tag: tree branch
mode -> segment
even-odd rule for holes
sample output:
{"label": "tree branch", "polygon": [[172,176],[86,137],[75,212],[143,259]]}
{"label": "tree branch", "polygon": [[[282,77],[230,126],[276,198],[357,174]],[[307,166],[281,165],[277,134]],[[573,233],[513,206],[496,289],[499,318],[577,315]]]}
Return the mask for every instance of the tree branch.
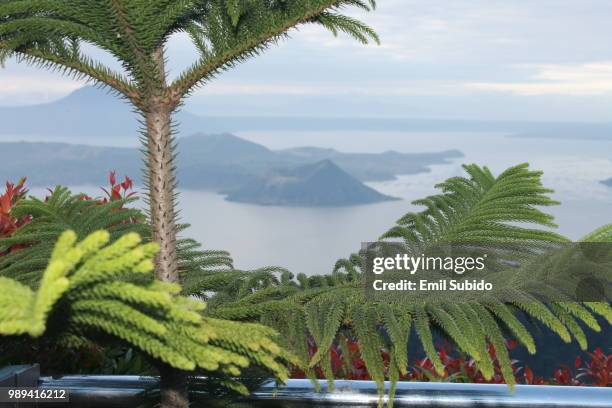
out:
{"label": "tree branch", "polygon": [[149,89],[154,88],[158,83],[147,74],[151,71],[155,71],[152,67],[151,60],[141,48],[139,45],[138,40],[123,7],[120,0],[110,0],[110,3],[115,15],[119,28],[125,37],[128,46],[135,59],[135,64],[134,69],[138,71],[134,73],[141,78],[144,86]]}
{"label": "tree branch", "polygon": [[99,64],[94,64],[88,61],[81,59],[70,59],[51,53],[38,50],[28,49],[24,50],[14,51],[24,59],[44,65],[50,64],[58,68],[62,68],[72,74],[78,77],[82,76],[87,77],[112,88],[130,100],[136,107],[142,106],[141,95],[137,87],[129,83],[127,79],[122,77],[119,73],[113,71]]}

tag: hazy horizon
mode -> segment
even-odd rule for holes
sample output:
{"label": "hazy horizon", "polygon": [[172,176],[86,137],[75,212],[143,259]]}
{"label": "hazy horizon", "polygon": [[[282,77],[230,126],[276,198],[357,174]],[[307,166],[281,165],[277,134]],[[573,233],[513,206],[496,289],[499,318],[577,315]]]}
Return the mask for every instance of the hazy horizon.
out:
{"label": "hazy horizon", "polygon": [[[320,28],[307,25],[291,32],[291,38],[272,47],[257,58],[250,60],[223,74],[196,92],[186,101],[185,110],[206,116],[238,116],[253,115],[301,116],[386,117],[495,120],[514,120],[599,122],[612,120],[612,56],[606,39],[612,37],[612,28],[607,17],[612,13],[612,3],[605,0],[542,0],[535,2],[516,0],[497,1],[475,0],[452,2],[441,0],[381,0],[375,13],[352,12],[354,16],[364,20],[379,32],[383,44],[364,47],[341,35],[337,38]],[[28,105],[57,99],[84,85],[61,75],[7,61],[6,68],[0,70],[0,106]],[[168,47],[170,76],[174,76],[194,59],[196,54],[180,34],[171,40]],[[117,65],[111,57],[94,49],[88,49],[91,55],[113,66]]]}

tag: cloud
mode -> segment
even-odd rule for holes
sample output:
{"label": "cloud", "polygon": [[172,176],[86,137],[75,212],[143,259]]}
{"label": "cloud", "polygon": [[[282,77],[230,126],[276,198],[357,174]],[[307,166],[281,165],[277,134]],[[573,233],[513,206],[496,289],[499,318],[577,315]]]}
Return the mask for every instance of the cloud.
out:
{"label": "cloud", "polygon": [[349,10],[350,15],[367,23],[379,33],[383,44],[379,46],[363,47],[344,35],[332,39],[322,28],[308,27],[299,30],[308,35],[298,37],[309,47],[333,47],[345,49],[363,54],[368,53],[375,58],[389,58],[396,61],[403,60],[427,62],[456,61],[469,58],[488,59],[497,53],[499,44],[521,44],[525,42],[514,38],[516,26],[529,17],[529,11],[517,3],[492,2],[485,0],[474,0],[466,2],[460,2],[409,0],[384,0],[373,13],[364,13],[360,10]]}
{"label": "cloud", "polygon": [[612,93],[612,62],[596,62],[576,65],[548,65],[530,66],[537,71],[528,80],[519,82],[471,82],[466,84],[467,88],[472,90],[505,92],[527,96],[550,95],[567,95],[572,96],[595,95],[602,95]]}
{"label": "cloud", "polygon": [[85,83],[65,78],[44,76],[22,75],[2,75],[0,78],[0,103],[7,105],[16,105],[48,102],[48,101],[59,98],[82,87]]}
{"label": "cloud", "polygon": [[612,3],[608,0],[542,0],[534,1],[508,0],[504,1],[472,0],[450,2],[446,0],[386,0],[380,2],[376,12],[366,13],[355,9],[351,11],[351,15],[364,21],[373,27],[381,36],[382,46],[361,47],[342,34],[338,39],[333,39],[321,29],[317,31],[309,27],[306,35],[297,37],[311,49],[327,47],[342,48],[337,54],[342,55],[347,51],[369,55],[373,58],[401,61],[433,62],[442,64],[469,63],[500,64],[526,64],[585,62],[609,57],[609,48],[603,39],[612,35],[612,29],[608,17],[612,11]]}
{"label": "cloud", "polygon": [[202,97],[218,95],[234,96],[247,95],[273,95],[296,96],[340,96],[344,95],[365,96],[408,96],[431,95],[444,95],[463,94],[467,93],[462,83],[458,81],[428,80],[417,80],[411,81],[399,80],[391,82],[371,82],[367,84],[338,83],[340,82],[326,83],[273,82],[264,82],[256,83],[252,81],[247,82],[239,81],[210,83],[205,87],[196,92],[193,96]]}

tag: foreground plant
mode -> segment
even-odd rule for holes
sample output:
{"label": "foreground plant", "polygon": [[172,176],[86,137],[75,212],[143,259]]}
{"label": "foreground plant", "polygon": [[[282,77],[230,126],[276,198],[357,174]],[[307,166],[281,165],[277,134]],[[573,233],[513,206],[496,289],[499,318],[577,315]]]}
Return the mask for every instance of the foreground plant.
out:
{"label": "foreground plant", "polygon": [[[0,253],[6,253],[0,259],[0,276],[14,280],[32,289],[39,289],[56,242],[66,228],[72,229],[81,240],[100,229],[108,230],[110,243],[114,243],[127,233],[136,233],[150,243],[150,229],[142,212],[132,207],[137,197],[133,194],[127,176],[121,183],[112,172],[109,178],[110,187],[104,190],[107,197],[97,198],[81,194],[73,194],[65,187],[57,187],[42,199],[20,196],[13,200],[6,217],[12,224],[20,220],[28,220],[8,234],[0,234]],[[119,344],[115,341],[101,341],[100,336],[95,338],[96,342],[71,344],[59,342],[47,332],[42,338],[27,341],[14,337],[0,339],[0,357],[9,364],[39,362],[44,369],[59,373],[83,371],[93,373],[108,372],[108,367],[125,364],[113,360],[112,355],[122,356],[129,345]],[[231,272],[233,277],[240,276],[255,277],[259,274],[232,270],[232,260],[226,251],[203,251],[198,243],[191,239],[178,240],[179,267],[182,283],[186,285],[182,292],[190,294],[198,282],[197,277],[210,276],[222,277]],[[118,370],[125,374],[157,373],[151,359],[142,358],[143,353],[131,353],[139,363]],[[226,336],[244,340],[243,333],[251,331],[252,326],[225,322],[229,329]],[[75,365],[74,354],[84,353],[88,358]],[[219,389],[234,385],[224,379]],[[66,360],[60,362],[57,356],[66,356]],[[15,189],[7,187],[7,194]],[[62,322],[58,322],[59,327],[63,329]],[[111,367],[111,372],[116,373],[116,369]]]}
{"label": "foreground plant", "polygon": [[[226,376],[224,384],[244,393],[245,387],[229,378],[239,376],[242,370],[252,364],[261,366],[282,380],[288,377],[284,364],[288,355],[273,341],[274,331],[260,325],[236,323],[205,317],[201,313],[206,305],[201,301],[179,296],[180,286],[154,280],[152,260],[159,247],[154,243],[142,244],[138,234],[130,233],[109,244],[110,236],[106,231],[94,232],[79,243],[75,232],[69,231],[62,234],[54,248],[36,291],[12,279],[0,276],[0,336],[17,336],[46,337],[49,342],[67,347],[77,347],[99,341],[101,334],[123,341],[141,350],[149,356],[177,369],[191,371],[197,369]],[[240,332],[249,332],[247,337]]]}
{"label": "foreground plant", "polygon": [[[359,21],[339,13],[344,7],[356,7],[368,11],[374,8],[375,0],[299,0],[283,1],[191,0],[185,1],[157,0],[86,0],[0,0],[0,63],[13,56],[20,62],[56,70],[107,87],[131,103],[142,119],[146,171],[144,181],[148,189],[149,211],[153,240],[161,245],[156,260],[156,276],[163,281],[178,282],[179,274],[176,240],[177,232],[175,202],[176,195],[175,158],[172,117],[186,96],[218,74],[256,55],[286,36],[293,27],[305,24],[318,24],[334,33],[343,32],[363,43],[379,40],[373,30]],[[165,48],[170,36],[181,33],[188,37],[199,53],[194,64],[171,81],[167,76]],[[116,70],[96,60],[83,51],[83,44],[92,45],[114,57],[122,65],[122,70]],[[163,405],[187,407],[186,395],[171,391],[163,392]],[[180,374],[170,370],[165,376],[173,383],[181,383]]]}
{"label": "foreground plant", "polygon": [[[494,347],[499,371],[505,382],[511,386],[515,383],[511,360],[505,345],[506,333],[515,338],[531,353],[536,353],[536,345],[527,322],[531,320],[552,331],[567,343],[575,339],[584,350],[587,346],[582,325],[597,331],[602,330],[595,316],[600,316],[612,324],[612,309],[608,302],[552,302],[547,304],[533,297],[518,297],[510,303],[470,301],[466,302],[446,302],[442,299],[417,298],[391,302],[374,301],[364,296],[364,276],[365,260],[362,254],[354,254],[348,259],[338,261],[331,276],[319,277],[298,276],[298,283],[288,280],[280,280],[264,289],[240,293],[226,293],[220,287],[202,285],[201,290],[217,290],[224,302],[212,302],[208,313],[214,316],[232,319],[257,320],[276,328],[283,334],[284,345],[301,357],[302,367],[308,376],[315,377],[314,368],[320,368],[328,379],[333,379],[332,353],[334,346],[345,348],[349,339],[355,340],[370,377],[378,383],[380,395],[384,394],[384,380],[388,378],[394,383],[408,372],[407,348],[411,333],[416,332],[434,371],[444,373],[444,365],[434,346],[434,331],[440,332],[454,343],[461,352],[472,357],[478,370],[487,381],[495,376],[495,364],[489,352],[489,344]],[[519,254],[526,248],[536,248],[568,242],[567,238],[540,227],[554,227],[553,218],[536,207],[558,204],[547,195],[550,191],[541,185],[541,172],[530,171],[527,165],[514,166],[495,177],[487,168],[469,165],[464,167],[469,176],[452,178],[438,185],[442,193],[414,202],[427,207],[423,212],[406,214],[381,239],[403,240],[424,250],[440,243],[478,243],[492,247],[507,247],[511,253]],[[539,277],[526,265],[509,271],[517,282],[529,282]],[[612,226],[606,226],[584,238],[589,242],[612,242]],[[313,340],[318,352],[312,355],[308,352]],[[389,365],[385,365],[382,351],[389,352]]]}

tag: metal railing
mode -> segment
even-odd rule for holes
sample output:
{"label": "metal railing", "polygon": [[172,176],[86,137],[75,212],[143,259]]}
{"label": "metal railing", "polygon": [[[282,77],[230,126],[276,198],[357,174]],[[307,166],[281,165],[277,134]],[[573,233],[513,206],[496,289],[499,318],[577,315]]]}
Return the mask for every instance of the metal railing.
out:
{"label": "metal railing", "polygon": [[[465,407],[510,408],[612,408],[612,388],[589,387],[536,386],[518,385],[513,392],[505,385],[487,384],[432,383],[402,382],[397,385],[394,407],[429,408],[460,408]],[[320,382],[321,391],[317,393],[312,382],[308,380],[289,380],[286,384],[278,386],[272,381],[264,383],[250,396],[242,400],[250,406],[271,408],[276,407],[296,408],[319,407],[348,407],[353,408],[374,407],[379,403],[375,382],[335,380],[335,391],[328,391],[326,380]],[[80,375],[55,378],[41,376],[38,380],[38,387],[45,389],[68,389],[70,394],[70,403],[62,406],[79,407],[130,407],[138,405],[142,391],[156,387],[158,381],[157,377]]]}

